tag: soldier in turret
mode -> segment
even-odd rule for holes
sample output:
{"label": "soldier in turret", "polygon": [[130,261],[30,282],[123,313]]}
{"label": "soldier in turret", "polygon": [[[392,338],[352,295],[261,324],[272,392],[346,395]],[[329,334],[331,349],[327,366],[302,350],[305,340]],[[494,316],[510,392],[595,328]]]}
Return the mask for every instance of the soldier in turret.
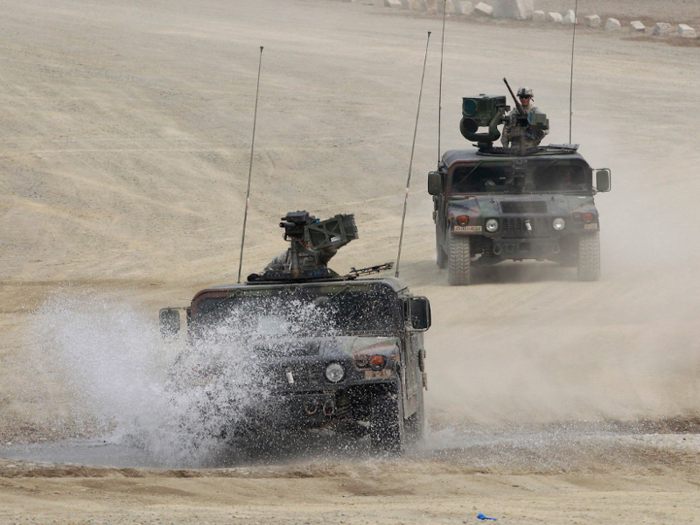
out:
{"label": "soldier in turret", "polygon": [[[310,249],[307,242],[300,241],[291,241],[298,242],[297,249],[298,265],[301,270],[312,270],[325,269],[331,258],[336,254],[338,250],[332,247],[326,247],[318,250]],[[264,272],[271,271],[291,271],[292,268],[293,250],[290,246],[290,248],[276,257],[265,267]]]}
{"label": "soldier in turret", "polygon": [[[508,121],[504,127],[501,140],[504,147],[518,148],[522,147],[527,148],[538,146],[546,134],[548,134],[548,130],[544,129],[532,129],[529,124],[529,119],[531,114],[543,113],[531,103],[534,97],[532,89],[527,87],[520,87],[517,93],[517,96],[523,109],[526,114],[521,113],[520,109],[516,107],[508,114]],[[523,121],[526,116],[528,121]]]}

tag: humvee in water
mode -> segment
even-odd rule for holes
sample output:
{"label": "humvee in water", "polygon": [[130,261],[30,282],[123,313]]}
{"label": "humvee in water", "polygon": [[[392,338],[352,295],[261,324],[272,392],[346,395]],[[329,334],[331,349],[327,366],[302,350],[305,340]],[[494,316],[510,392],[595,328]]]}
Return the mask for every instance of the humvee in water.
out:
{"label": "humvee in water", "polygon": [[[437,265],[448,270],[448,282],[452,285],[470,285],[472,266],[492,265],[505,260],[551,260],[566,266],[576,266],[578,279],[582,281],[598,280],[600,274],[599,217],[594,200],[595,193],[610,191],[610,169],[597,170],[594,184],[593,169],[577,151],[578,145],[556,145],[512,148],[494,147],[493,142],[501,136],[496,126],[503,121],[506,110],[505,97],[483,96],[463,99],[463,118],[459,127],[464,137],[477,144],[477,150],[454,150],[444,153],[437,170],[428,175],[428,190],[434,201],[433,218],[436,228]],[[479,126],[489,126],[488,132],[477,133]],[[543,114],[538,114],[539,123],[547,122]],[[523,125],[531,125],[524,118]]]}
{"label": "humvee in water", "polygon": [[[248,331],[266,328],[268,336],[251,342],[248,355],[261,363],[254,371],[265,386],[265,402],[249,408],[244,425],[260,428],[284,429],[292,436],[296,430],[327,427],[349,431],[351,435],[368,435],[376,450],[401,452],[408,441],[421,439],[424,425],[425,352],[422,333],[430,327],[430,307],[428,299],[410,294],[406,283],[396,278],[364,276],[392,265],[354,271],[342,277],[325,266],[302,261],[301,252],[309,256],[325,248],[337,248],[357,237],[352,215],[339,215],[320,223],[305,212],[294,212],[284,218],[285,238],[292,242],[286,267],[268,267],[264,273],[249,275],[248,282],[211,287],[196,293],[186,311],[188,337],[192,343],[231,324],[248,327]],[[165,308],[160,311],[161,329],[170,335],[180,329],[179,309]]]}

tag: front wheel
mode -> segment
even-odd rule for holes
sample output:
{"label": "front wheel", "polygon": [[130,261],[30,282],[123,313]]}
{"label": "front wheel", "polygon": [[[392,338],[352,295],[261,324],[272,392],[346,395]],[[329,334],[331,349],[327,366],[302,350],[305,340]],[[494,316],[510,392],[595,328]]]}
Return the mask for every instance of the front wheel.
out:
{"label": "front wheel", "polygon": [[400,455],[405,451],[406,441],[406,430],[404,422],[403,402],[400,391],[395,392],[391,390],[380,390],[373,395],[371,404],[370,437],[374,449]]}
{"label": "front wheel", "polygon": [[579,238],[578,249],[578,253],[577,276],[579,281],[595,281],[599,279],[600,275],[600,253],[599,232],[581,235]]}
{"label": "front wheel", "polygon": [[448,262],[448,256],[443,249],[440,244],[439,240],[436,238],[437,265],[441,269],[446,269]]}
{"label": "front wheel", "polygon": [[470,236],[460,236],[450,232],[449,237],[448,272],[448,283],[451,285],[470,285],[471,258],[470,251]]}
{"label": "front wheel", "polygon": [[418,393],[419,398],[418,403],[418,408],[414,414],[408,418],[405,422],[407,437],[410,442],[415,445],[420,445],[424,439],[426,423],[425,418],[425,412],[423,390],[422,384]]}

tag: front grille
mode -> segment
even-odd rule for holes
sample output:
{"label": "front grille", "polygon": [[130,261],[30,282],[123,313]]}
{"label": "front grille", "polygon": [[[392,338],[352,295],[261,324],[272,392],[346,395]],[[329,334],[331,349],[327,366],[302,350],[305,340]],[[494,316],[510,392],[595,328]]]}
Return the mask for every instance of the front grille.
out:
{"label": "front grille", "polygon": [[501,207],[502,213],[509,214],[543,213],[547,213],[547,204],[543,201],[505,201],[501,203]]}
{"label": "front grille", "polygon": [[[501,231],[504,236],[516,236],[520,237],[535,236],[541,237],[550,235],[552,231],[550,227],[551,223],[551,219],[546,217],[540,217],[536,218],[502,218]],[[532,230],[528,230],[526,224],[528,220]]]}

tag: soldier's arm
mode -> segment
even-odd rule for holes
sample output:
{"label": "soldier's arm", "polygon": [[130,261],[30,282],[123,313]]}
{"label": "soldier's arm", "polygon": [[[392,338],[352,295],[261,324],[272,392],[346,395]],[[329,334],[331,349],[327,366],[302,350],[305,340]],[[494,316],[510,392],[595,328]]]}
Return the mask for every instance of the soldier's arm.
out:
{"label": "soldier's arm", "polygon": [[332,257],[336,255],[338,251],[338,249],[332,247],[322,248],[322,249],[318,250],[318,254],[319,262],[324,265],[328,263]]}

